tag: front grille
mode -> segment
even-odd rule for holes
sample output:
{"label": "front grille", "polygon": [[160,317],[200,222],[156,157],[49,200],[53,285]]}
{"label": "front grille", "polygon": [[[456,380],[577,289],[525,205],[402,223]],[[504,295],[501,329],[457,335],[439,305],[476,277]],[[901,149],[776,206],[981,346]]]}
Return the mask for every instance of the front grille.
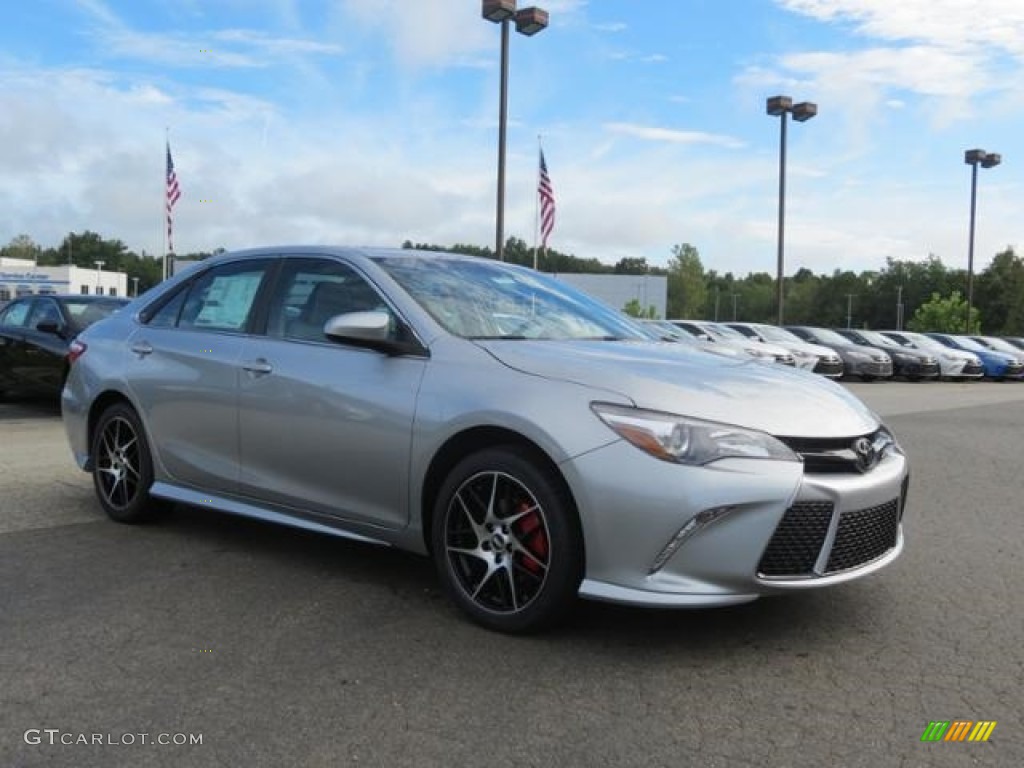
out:
{"label": "front grille", "polygon": [[864,565],[880,557],[896,545],[900,516],[899,499],[895,499],[887,503],[866,509],[844,513],[840,517],[835,539],[827,564],[826,575]]}
{"label": "front grille", "polygon": [[[805,473],[860,473],[864,471],[858,461],[857,455],[852,446],[859,436],[840,438],[808,438],[779,436],[778,439],[799,455],[803,462]],[[874,443],[878,437],[878,432],[863,436]]]}
{"label": "front grille", "polygon": [[813,369],[815,373],[817,373],[828,376],[831,375],[842,375],[844,368],[842,361],[838,359],[819,358],[818,362]]}
{"label": "front grille", "polygon": [[1018,364],[1009,364],[1006,369],[1005,375],[1009,376],[1013,376],[1020,375],[1024,370],[1024,365]]}
{"label": "front grille", "polygon": [[772,536],[758,566],[759,574],[770,577],[789,576],[811,576],[827,534],[833,511],[833,504],[829,502],[797,502],[787,510]]}
{"label": "front grille", "polygon": [[963,375],[974,375],[981,374],[985,371],[981,364],[967,363],[962,370]]}

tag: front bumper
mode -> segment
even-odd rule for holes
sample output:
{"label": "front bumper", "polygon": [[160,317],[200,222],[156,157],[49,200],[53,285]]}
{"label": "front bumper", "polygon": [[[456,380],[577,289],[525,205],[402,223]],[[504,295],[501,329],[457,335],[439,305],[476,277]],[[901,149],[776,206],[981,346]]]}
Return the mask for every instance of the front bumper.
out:
{"label": "front bumper", "polygon": [[814,372],[828,377],[835,378],[841,377],[844,372],[844,366],[841,358],[820,358],[813,369]]}
{"label": "front bumper", "polygon": [[[688,607],[737,604],[768,594],[833,585],[872,573],[895,559],[902,548],[902,515],[908,469],[905,457],[894,450],[868,473],[805,474],[803,463],[730,459],[702,467],[685,467],[656,460],[621,441],[579,457],[562,465],[579,507],[586,549],[586,574],[579,593],[588,598],[656,607]],[[780,525],[797,509],[806,504],[825,504],[831,510],[824,532],[814,540],[810,567],[787,573],[766,573],[764,564],[771,547],[778,551]],[[899,516],[887,521],[893,540],[871,531],[862,546],[858,529],[864,512],[889,505]],[[657,568],[652,569],[672,541],[701,511],[725,509],[724,514],[692,534]]]}
{"label": "front bumper", "polygon": [[871,361],[850,361],[850,374],[860,376],[869,376],[883,378],[891,377],[893,373],[892,361],[885,362]]}

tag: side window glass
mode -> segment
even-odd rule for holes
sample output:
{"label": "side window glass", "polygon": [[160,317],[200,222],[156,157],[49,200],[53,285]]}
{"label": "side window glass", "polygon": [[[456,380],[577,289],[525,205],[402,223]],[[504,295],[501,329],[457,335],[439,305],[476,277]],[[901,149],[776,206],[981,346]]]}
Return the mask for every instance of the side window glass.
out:
{"label": "side window glass", "polygon": [[147,323],[150,327],[163,328],[168,328],[176,326],[181,310],[188,292],[187,288],[178,291],[170,300],[165,302],[150,318]]}
{"label": "side window glass", "polygon": [[7,307],[0,315],[0,327],[17,328],[24,327],[27,319],[30,302],[22,301],[13,304]]}
{"label": "side window glass", "polygon": [[211,270],[196,280],[189,290],[178,320],[178,328],[239,332],[245,330],[257,294],[268,267],[268,261],[228,264]]}
{"label": "side window glass", "polygon": [[29,315],[27,326],[32,330],[36,329],[37,325],[44,322],[61,323],[62,321],[59,311],[56,305],[52,300],[46,299],[38,299],[33,302],[32,310]]}
{"label": "side window glass", "polygon": [[[334,316],[347,313],[374,310],[384,310],[392,314],[386,303],[376,290],[361,276],[348,266],[331,259],[287,259],[280,274],[277,289],[271,301],[267,334],[273,337],[312,341],[326,341],[323,331],[325,323]],[[392,315],[392,327],[397,326]]]}

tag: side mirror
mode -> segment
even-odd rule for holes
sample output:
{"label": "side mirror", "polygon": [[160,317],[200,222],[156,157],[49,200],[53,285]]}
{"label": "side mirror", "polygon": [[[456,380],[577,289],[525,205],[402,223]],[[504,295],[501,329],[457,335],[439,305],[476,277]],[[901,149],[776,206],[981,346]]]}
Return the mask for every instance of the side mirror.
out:
{"label": "side mirror", "polygon": [[[323,332],[330,339],[352,345],[373,349],[388,355],[429,355],[428,351],[415,340],[406,340],[402,338],[395,338],[391,331],[392,317],[389,312],[378,310],[346,313],[334,316],[328,319],[324,326]],[[407,334],[397,334],[401,337]]]}
{"label": "side mirror", "polygon": [[387,340],[389,335],[390,317],[387,312],[377,311],[364,311],[347,313],[334,316],[328,319],[324,326],[324,333],[330,338],[345,341],[359,341],[382,342]]}

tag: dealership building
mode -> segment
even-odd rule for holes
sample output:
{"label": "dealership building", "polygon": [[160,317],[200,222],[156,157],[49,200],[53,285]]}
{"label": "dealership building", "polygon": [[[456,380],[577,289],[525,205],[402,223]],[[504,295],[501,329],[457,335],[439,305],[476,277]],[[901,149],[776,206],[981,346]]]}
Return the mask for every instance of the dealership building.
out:
{"label": "dealership building", "polygon": [[39,266],[33,260],[5,257],[0,257],[0,303],[25,295],[38,294],[69,294],[127,296],[127,275],[122,272],[103,271],[101,265],[94,270],[71,265]]}

